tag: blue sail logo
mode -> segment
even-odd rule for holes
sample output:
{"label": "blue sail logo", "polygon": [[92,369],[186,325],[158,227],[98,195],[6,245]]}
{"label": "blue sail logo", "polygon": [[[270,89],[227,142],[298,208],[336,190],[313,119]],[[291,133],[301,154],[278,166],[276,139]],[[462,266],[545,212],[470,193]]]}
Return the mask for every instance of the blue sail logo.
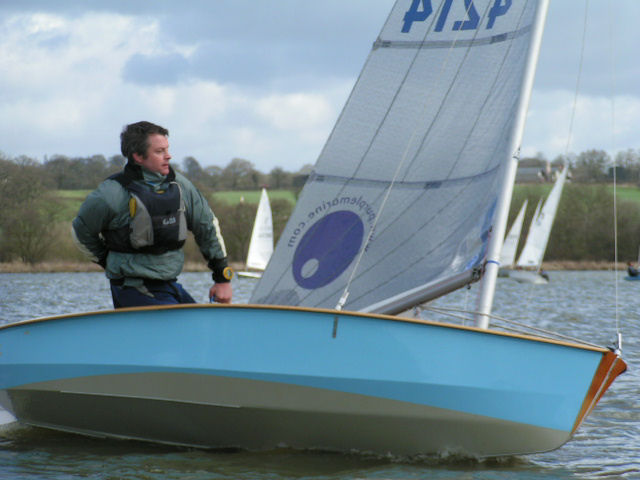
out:
{"label": "blue sail logo", "polygon": [[293,258],[292,272],[297,285],[307,289],[317,289],[330,283],[340,276],[348,267],[355,258],[361,248],[364,236],[364,224],[358,215],[351,211],[341,210],[328,214],[309,228],[300,241]]}
{"label": "blue sail logo", "polygon": [[[411,5],[403,17],[403,26],[401,32],[406,33],[410,32],[413,22],[423,22],[427,20],[434,11],[431,0],[412,0]],[[453,21],[452,28],[453,31],[465,30],[476,30],[481,28],[481,12],[478,11],[472,0],[464,0],[464,18]],[[485,29],[492,29],[497,18],[507,14],[512,4],[512,0],[495,0],[488,12],[488,21]],[[440,8],[436,11],[437,15],[434,32],[442,32],[445,28],[454,0],[444,0]],[[463,0],[455,0],[460,4]]]}

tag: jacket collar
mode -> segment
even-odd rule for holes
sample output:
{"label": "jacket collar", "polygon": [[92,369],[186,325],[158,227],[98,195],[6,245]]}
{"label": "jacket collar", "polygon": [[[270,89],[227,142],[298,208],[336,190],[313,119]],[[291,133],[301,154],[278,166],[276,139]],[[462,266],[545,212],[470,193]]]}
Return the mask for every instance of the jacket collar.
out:
{"label": "jacket collar", "polygon": [[[135,180],[144,181],[144,176],[143,169],[141,166],[131,162],[130,162],[125,165],[123,172],[124,176],[129,180],[133,181]],[[169,182],[176,180],[175,179],[175,172],[171,166],[169,166],[169,172],[164,179]]]}

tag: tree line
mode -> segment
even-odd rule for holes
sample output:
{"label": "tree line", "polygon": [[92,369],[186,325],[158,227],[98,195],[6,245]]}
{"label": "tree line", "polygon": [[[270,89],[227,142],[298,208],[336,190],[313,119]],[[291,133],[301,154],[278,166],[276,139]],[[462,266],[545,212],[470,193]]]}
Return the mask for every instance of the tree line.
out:
{"label": "tree line", "polygon": [[556,167],[569,164],[571,181],[575,183],[611,183],[615,180],[622,183],[640,185],[640,150],[628,149],[617,153],[612,157],[604,150],[591,149],[577,154],[561,155],[550,161],[541,153],[533,157],[523,158],[518,165],[522,167],[536,167],[541,169],[548,165]]}
{"label": "tree line", "polygon": [[[179,164],[172,164],[175,168],[204,189],[221,191],[258,189],[265,185],[272,189],[300,189],[313,166],[305,165],[297,172],[289,172],[280,167],[275,167],[266,174],[256,169],[253,163],[241,158],[234,158],[225,166],[202,166],[195,157],[188,156]],[[61,190],[94,189],[99,183],[110,175],[121,170],[127,161],[123,156],[117,155],[107,158],[102,155],[95,155],[87,157],[69,157],[62,155],[55,155],[41,162],[26,156],[11,158],[3,156],[0,152],[0,167],[4,169],[10,163],[21,166],[39,169],[43,181],[49,188]],[[520,166],[536,166],[543,169],[547,164],[556,165],[567,163],[571,166],[571,178],[574,183],[605,183],[613,181],[614,172],[619,182],[640,184],[640,150],[630,149],[618,152],[613,159],[606,151],[593,149],[580,153],[557,157],[550,162],[542,153],[521,160]]]}
{"label": "tree line", "polygon": [[[82,261],[86,260],[75,247],[71,240],[69,223],[76,212],[65,211],[66,204],[60,195],[60,191],[79,190],[94,190],[100,182],[122,169],[127,159],[118,155],[107,159],[101,155],[77,158],[58,156],[40,162],[27,157],[8,158],[0,155],[0,200],[4,208],[0,210],[0,262],[21,261],[33,264],[45,260]],[[211,200],[213,191],[258,189],[264,186],[280,189],[290,189],[296,193],[302,188],[310,167],[306,167],[297,172],[288,172],[280,168],[275,168],[267,174],[257,171],[251,162],[236,157],[225,168],[211,167],[202,168],[194,158],[188,156],[181,164],[173,167],[193,181],[207,198]],[[214,210],[220,222],[229,256],[232,261],[241,261],[245,258],[257,205],[242,203],[231,205],[217,200]],[[272,198],[271,205],[276,239],[284,227],[293,207],[289,201]],[[190,237],[185,248],[187,260],[202,262],[202,258],[194,241]]]}
{"label": "tree line", "polygon": [[[265,174],[256,169],[250,161],[239,158],[232,159],[225,167],[213,166],[202,167],[194,157],[188,156],[179,164],[172,163],[173,168],[182,173],[203,188],[217,191],[258,189],[267,184],[273,189],[301,188],[312,167],[308,164],[296,172],[290,172],[278,167]],[[122,155],[115,155],[107,159],[102,155],[95,155],[87,157],[71,157],[56,155],[41,162],[26,156],[8,158],[0,155],[0,169],[9,169],[11,164],[26,168],[31,168],[39,171],[44,185],[52,189],[63,190],[94,189],[98,184],[109,176],[119,171],[124,167],[126,160]]]}
{"label": "tree line", "polygon": [[[66,211],[59,190],[91,190],[111,174],[121,170],[127,160],[118,155],[108,159],[101,155],[73,158],[59,155],[40,161],[23,156],[10,158],[0,154],[0,197],[3,207],[0,211],[0,262],[19,260],[30,263],[51,260],[80,261],[85,260],[71,242],[69,221],[76,213]],[[615,164],[605,151],[589,150],[576,155],[555,158],[551,163],[542,154],[521,160],[520,166],[541,167],[566,163],[570,165],[572,183],[566,186],[545,258],[549,260],[590,260],[611,261],[614,243],[612,218],[613,200],[611,189],[605,186],[615,175],[619,182],[640,185],[640,151],[630,150],[616,153]],[[289,189],[298,193],[312,167],[306,166],[296,173],[276,168],[265,174],[256,169],[250,161],[234,158],[225,167],[209,166],[203,168],[195,158],[187,156],[176,168],[193,181],[210,200],[214,191],[261,189],[262,185],[274,189]],[[217,201],[214,210],[220,221],[230,259],[239,263],[245,259],[257,205],[242,203],[232,205]],[[621,260],[636,258],[640,239],[640,206],[633,202],[618,202],[618,248]],[[272,203],[275,237],[281,233],[294,207],[289,201],[274,199]],[[541,190],[533,186],[518,189],[512,203],[512,219],[525,196],[535,205]],[[186,248],[187,260],[201,261],[200,253],[191,241]]]}

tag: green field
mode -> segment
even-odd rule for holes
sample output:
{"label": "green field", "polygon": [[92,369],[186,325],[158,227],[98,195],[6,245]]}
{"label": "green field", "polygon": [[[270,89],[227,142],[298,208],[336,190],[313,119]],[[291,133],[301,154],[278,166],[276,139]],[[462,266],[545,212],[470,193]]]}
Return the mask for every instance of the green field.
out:
{"label": "green field", "polygon": [[83,201],[86,197],[92,190],[57,190],[57,195],[59,198],[71,200],[76,200]]}
{"label": "green field", "polygon": [[[238,203],[242,201],[249,203],[258,203],[261,195],[261,191],[257,190],[251,191],[229,191],[217,192],[213,194],[213,198],[232,204]],[[76,203],[81,204],[92,190],[56,190],[56,197],[68,204]],[[295,204],[296,200],[294,193],[289,190],[268,190],[269,199],[283,199]]]}
{"label": "green field", "polygon": [[[514,187],[514,195],[521,193],[534,193],[540,196],[546,197],[554,184],[548,183],[544,184],[516,184]],[[616,186],[617,196],[618,200],[627,200],[640,204],[640,188],[636,186],[625,185],[625,186]],[[587,184],[583,185],[579,184],[571,184],[577,186],[579,185],[586,188],[599,186],[595,184]],[[613,186],[609,185],[610,190],[613,192]]]}
{"label": "green field", "polygon": [[616,186],[617,195],[618,199],[623,200],[627,200],[635,202],[640,204],[640,188],[633,186]]}
{"label": "green field", "polygon": [[91,191],[92,190],[57,190],[54,195],[61,205],[58,210],[58,214],[63,219],[73,219],[76,215],[82,203]]}
{"label": "green field", "polygon": [[[262,191],[257,190],[253,191],[233,191],[217,192],[213,194],[213,204],[214,206],[216,201],[223,201],[229,204],[233,205],[242,201],[248,203],[252,203],[256,204],[259,203],[261,192]],[[270,201],[277,199],[283,199],[295,205],[296,201],[296,198],[293,192],[289,190],[269,190],[268,194]]]}
{"label": "green field", "polygon": [[[55,195],[61,202],[61,206],[60,211],[62,216],[66,218],[73,218],[78,210],[81,204],[90,192],[90,190],[58,190]],[[212,197],[212,204],[215,209],[215,203],[221,201],[233,205],[242,201],[248,203],[258,204],[261,192],[258,189],[253,191],[227,191],[214,193]],[[551,188],[552,184],[515,184],[514,196],[520,193],[531,194],[535,193],[541,196],[546,196]],[[618,199],[632,201],[640,204],[640,188],[633,186],[617,186]],[[270,200],[281,199],[285,200],[295,205],[296,201],[296,197],[293,191],[289,190],[270,190],[268,193]]]}
{"label": "green field", "polygon": [[[60,203],[59,213],[61,218],[66,219],[70,219],[74,218],[80,206],[92,190],[57,190],[54,195]],[[214,193],[211,203],[214,210],[216,202],[222,201],[232,205],[234,205],[242,201],[255,204],[259,203],[261,191],[255,191],[232,191],[218,192]],[[294,192],[287,190],[269,190],[268,194],[271,201],[278,199],[283,199],[295,205],[296,199]]]}

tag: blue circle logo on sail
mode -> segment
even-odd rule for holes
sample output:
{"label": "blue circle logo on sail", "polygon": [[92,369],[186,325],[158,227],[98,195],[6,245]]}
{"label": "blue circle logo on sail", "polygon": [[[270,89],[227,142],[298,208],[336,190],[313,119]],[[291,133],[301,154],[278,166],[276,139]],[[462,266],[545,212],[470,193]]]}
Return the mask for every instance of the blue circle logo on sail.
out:
{"label": "blue circle logo on sail", "polygon": [[350,211],[336,211],[325,216],[311,227],[301,239],[293,258],[293,276],[298,285],[307,289],[314,289],[322,287],[330,283],[345,271],[359,252],[364,235],[364,224],[358,215]]}

